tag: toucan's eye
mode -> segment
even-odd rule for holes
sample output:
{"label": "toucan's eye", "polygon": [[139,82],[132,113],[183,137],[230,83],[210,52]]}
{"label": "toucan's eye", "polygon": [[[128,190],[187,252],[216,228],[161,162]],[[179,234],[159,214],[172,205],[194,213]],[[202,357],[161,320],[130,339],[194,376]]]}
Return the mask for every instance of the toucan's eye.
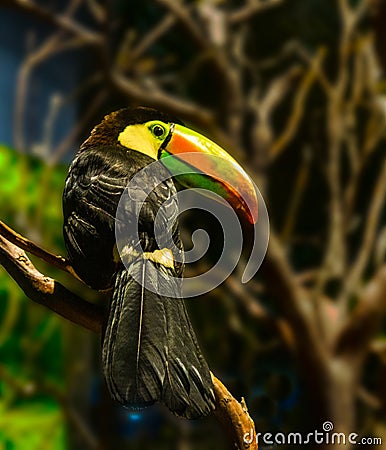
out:
{"label": "toucan's eye", "polygon": [[154,126],[153,130],[152,130],[155,136],[160,137],[163,135],[165,130],[161,127],[161,126],[158,125]]}
{"label": "toucan's eye", "polygon": [[159,122],[154,123],[154,122],[150,124],[149,128],[154,137],[155,137],[159,140],[161,140],[165,139],[168,133],[168,127]]}

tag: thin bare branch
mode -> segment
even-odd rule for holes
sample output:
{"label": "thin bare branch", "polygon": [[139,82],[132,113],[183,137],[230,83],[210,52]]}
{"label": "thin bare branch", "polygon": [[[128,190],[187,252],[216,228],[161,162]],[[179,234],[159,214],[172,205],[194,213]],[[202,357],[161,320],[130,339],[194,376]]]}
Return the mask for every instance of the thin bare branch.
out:
{"label": "thin bare branch", "polygon": [[358,390],[357,395],[358,399],[364,403],[367,406],[374,410],[378,410],[381,411],[383,406],[381,399],[380,399],[372,393],[367,390],[364,386],[360,386]]}
{"label": "thin bare branch", "polygon": [[281,233],[281,240],[285,243],[289,242],[297,221],[299,208],[308,183],[310,173],[311,159],[311,152],[309,148],[305,148],[303,154],[303,158],[296,177],[292,195],[290,199],[286,216],[283,222],[283,227]]}
{"label": "thin bare branch", "polygon": [[174,26],[177,20],[173,13],[170,13],[165,15],[165,16],[155,27],[151,29],[133,49],[130,55],[130,60],[134,61],[146,53],[146,51],[166,33]]}
{"label": "thin bare branch", "polygon": [[99,92],[91,102],[88,108],[81,118],[70,132],[60,143],[57,147],[50,155],[48,159],[47,164],[52,166],[58,162],[71,146],[75,143],[77,139],[91,119],[95,113],[100,107],[103,103],[107,97],[107,92],[102,90],[103,91]]}
{"label": "thin bare branch", "polygon": [[238,70],[234,69],[226,48],[213,41],[215,34],[211,33],[205,33],[205,28],[201,22],[192,15],[190,9],[186,7],[183,2],[177,2],[170,0],[154,0],[159,4],[175,15],[175,16],[182,25],[184,30],[187,31],[195,45],[203,52],[207,54],[209,62],[213,65],[214,70],[218,75],[218,79],[222,81],[224,92],[222,96],[226,113],[223,116],[227,118],[226,125],[229,134],[234,142],[238,143],[240,138],[242,114],[244,105],[240,74]]}
{"label": "thin bare branch", "polygon": [[58,32],[49,37],[39,48],[29,55],[26,58],[20,68],[18,75],[16,86],[16,94],[14,114],[14,141],[16,146],[20,152],[25,152],[24,127],[24,120],[25,106],[27,99],[27,94],[28,82],[31,71],[40,63],[56,52],[56,48],[63,37],[63,32]]}
{"label": "thin bare branch", "polygon": [[[267,283],[267,288],[273,295],[283,316],[290,324],[293,330],[298,351],[306,346],[302,354],[302,359],[305,360],[309,356],[314,360],[314,367],[325,364],[326,351],[318,334],[319,331],[316,326],[317,320],[313,314],[312,304],[310,301],[310,292],[300,284],[287,258],[283,246],[272,229],[266,257],[262,265],[261,270]],[[312,355],[310,354],[308,344],[313,348]]]}
{"label": "thin bare branch", "polygon": [[[345,221],[345,226],[348,232],[352,224],[356,197],[360,184],[361,177],[370,156],[377,147],[384,135],[386,129],[384,108],[379,97],[379,93],[376,88],[379,78],[380,71],[379,66],[374,54],[374,44],[369,36],[357,38],[355,46],[357,50],[353,56],[353,72],[351,94],[347,102],[346,108],[346,134],[345,138],[346,142],[347,152],[350,164],[350,175],[344,191]],[[362,143],[358,135],[357,111],[359,107],[363,107],[364,100],[367,96],[371,96],[367,102],[368,116],[364,128],[364,134]]]}
{"label": "thin bare branch", "polygon": [[183,3],[170,0],[155,0],[155,2],[169,11],[180,21],[184,28],[191,36],[193,40],[198,47],[202,49],[207,49],[209,41],[205,37],[202,31],[198,25],[193,19],[189,11]]}
{"label": "thin bare branch", "polygon": [[[293,53],[303,60],[310,67],[313,65],[315,57],[309,53],[308,49],[305,48],[300,42],[296,41],[290,41],[284,48],[283,54],[291,54]],[[314,67],[316,71],[315,76],[321,86],[328,97],[332,94],[332,85],[326,74],[324,69],[321,64]],[[327,53],[327,49],[324,47],[320,47],[319,51]]]}
{"label": "thin bare branch", "polygon": [[363,17],[371,3],[371,0],[363,0],[359,1],[356,7],[352,7],[349,0],[338,0],[338,5],[341,17],[347,32],[349,35],[353,31],[357,24]]}
{"label": "thin bare branch", "polygon": [[349,271],[345,278],[343,290],[339,297],[339,302],[342,303],[341,307],[345,310],[347,306],[350,295],[357,290],[359,284],[361,283],[363,274],[369,261],[373,248],[376,237],[376,233],[380,218],[386,199],[386,162],[384,162],[379,174],[374,190],[368,212],[366,215],[366,221],[362,240],[358,254],[351,266]]}
{"label": "thin bare branch", "polygon": [[183,100],[170,94],[160,90],[142,88],[140,85],[124,76],[116,71],[111,74],[111,80],[117,89],[135,101],[143,104],[152,105],[159,108],[167,110],[177,115],[185,118],[203,126],[210,127],[214,120],[211,112],[187,100]]}
{"label": "thin bare branch", "polygon": [[247,2],[247,5],[244,6],[235,11],[231,12],[228,17],[229,24],[238,24],[249,20],[259,13],[263,11],[277,6],[284,2],[284,0],[268,0],[264,1],[257,0],[253,1]]}
{"label": "thin bare branch", "polygon": [[383,265],[374,276],[367,284],[355,309],[348,319],[337,339],[335,350],[336,354],[351,355],[352,358],[359,359],[363,359],[368,350],[372,340],[375,334],[378,330],[386,313],[386,265]]}
{"label": "thin bare branch", "polygon": [[[0,236],[0,263],[7,271],[31,300],[46,307],[70,321],[92,331],[101,333],[103,318],[103,313],[101,309],[95,305],[84,300],[71,292],[58,282],[53,279],[42,274],[35,268],[23,250],[10,242],[2,236]],[[38,253],[45,255],[46,251],[42,250]],[[25,241],[24,237],[21,241]]]}
{"label": "thin bare branch", "polygon": [[271,148],[275,133],[273,128],[272,117],[278,105],[281,104],[293,85],[295,80],[301,72],[301,68],[297,65],[293,65],[283,73],[274,78],[266,89],[264,94],[260,94],[256,87],[253,88],[247,97],[248,106],[255,117],[251,140],[253,152],[253,163],[260,176],[260,186],[263,186],[262,180],[265,169],[269,163],[269,149]]}
{"label": "thin bare branch", "polygon": [[338,0],[338,7],[342,26],[342,30],[340,38],[339,50],[338,75],[336,80],[334,94],[337,100],[343,99],[350,77],[350,69],[348,63],[350,52],[350,48],[357,24],[363,17],[369,6],[369,0],[361,0],[356,7],[351,7],[349,0]]}
{"label": "thin bare branch", "polygon": [[48,23],[60,29],[71,33],[81,38],[88,43],[93,44],[99,44],[101,41],[101,36],[97,33],[78,23],[66,15],[57,14],[46,9],[29,0],[0,0],[0,5],[11,7],[31,16]]}
{"label": "thin bare branch", "polygon": [[258,449],[255,427],[254,423],[248,412],[248,409],[243,398],[240,403],[234,398],[220,380],[211,374],[214,387],[214,391],[216,399],[216,408],[214,412],[216,417],[230,436],[237,450],[241,450],[245,449],[254,450]]}
{"label": "thin bare branch", "polygon": [[285,148],[293,138],[300,124],[306,109],[305,105],[308,94],[316,78],[323,61],[326,54],[325,49],[321,47],[313,59],[310,67],[304,76],[296,92],[294,97],[292,111],[289,115],[288,121],[281,135],[274,142],[269,152],[271,160],[275,159]]}
{"label": "thin bare branch", "polygon": [[272,81],[266,89],[264,95],[254,101],[252,96],[253,103],[250,104],[251,107],[259,117],[260,120],[266,121],[270,119],[276,108],[283,100],[293,85],[294,81],[298,78],[302,71],[299,65],[294,65],[284,72],[272,80]]}
{"label": "thin bare branch", "polygon": [[[30,75],[35,68],[40,64],[46,61],[51,57],[60,53],[78,48],[89,43],[78,36],[70,38],[66,38],[66,32],[60,28],[59,31],[50,36],[35,50],[28,55],[23,62],[19,70],[17,83],[14,116],[14,142],[19,151],[25,152],[24,125],[25,104],[27,100],[27,92]],[[71,2],[61,17],[71,20],[71,15],[76,11],[79,1]]]}
{"label": "thin bare branch", "polygon": [[105,22],[107,16],[105,7],[102,6],[103,2],[99,3],[98,0],[86,0],[86,4],[87,4],[89,10],[93,16],[96,21],[101,24]]}
{"label": "thin bare branch", "polygon": [[20,248],[32,254],[40,259],[57,268],[68,273],[77,278],[78,278],[68,260],[67,260],[61,256],[54,255],[54,254],[43,249],[28,239],[17,233],[12,229],[5,224],[4,222],[0,221],[0,236],[2,236],[11,243]]}
{"label": "thin bare branch", "polygon": [[240,300],[247,309],[251,317],[260,320],[269,320],[274,319],[269,313],[257,299],[254,295],[249,294],[249,293],[246,289],[245,285],[240,284],[242,283],[232,275],[227,278],[225,282],[225,286],[234,296]]}

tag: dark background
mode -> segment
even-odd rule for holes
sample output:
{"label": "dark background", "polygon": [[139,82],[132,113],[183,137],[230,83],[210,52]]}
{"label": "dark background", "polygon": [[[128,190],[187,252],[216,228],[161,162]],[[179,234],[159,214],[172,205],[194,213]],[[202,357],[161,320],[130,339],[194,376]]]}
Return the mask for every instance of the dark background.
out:
{"label": "dark background", "polygon": [[[99,2],[95,0],[51,1],[0,0],[0,219],[52,252],[64,254],[61,232],[61,194],[68,164],[82,141],[106,113],[125,106],[145,105],[168,111],[226,148],[248,171],[265,197],[271,222],[271,242],[265,262],[253,281],[244,286],[237,270],[220,287],[206,295],[187,302],[199,340],[211,368],[237,398],[244,397],[259,432],[302,432],[321,430],[324,420],[333,421],[335,431],[386,439],[386,290],[385,129],[386,107],[384,68],[386,61],[385,32],[386,10],[385,1],[259,0],[249,2],[213,0],[189,1],[156,0]],[[140,412],[130,412],[109,401],[101,376],[99,338],[28,300],[8,274],[0,269],[0,449],[222,449],[230,445],[218,423],[211,417],[192,422],[175,419],[166,409],[156,406]],[[214,241],[205,259],[187,268],[186,276],[193,275],[215,261],[220,244],[214,220],[196,212],[183,218],[187,244],[192,231],[205,223]],[[34,259],[37,267],[86,299],[102,304],[107,301],[54,269]]]}

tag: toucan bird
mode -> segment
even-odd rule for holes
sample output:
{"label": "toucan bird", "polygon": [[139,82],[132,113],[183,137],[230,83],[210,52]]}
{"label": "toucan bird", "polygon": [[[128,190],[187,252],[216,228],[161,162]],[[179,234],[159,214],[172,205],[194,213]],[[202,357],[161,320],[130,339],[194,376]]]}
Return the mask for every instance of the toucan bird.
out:
{"label": "toucan bird", "polygon": [[[170,176],[152,190],[137,215],[138,236],[126,236],[125,248],[126,262],[117,250],[116,235],[116,217],[118,204],[130,180],[150,163],[159,160],[167,173],[173,175],[176,161],[194,168],[195,174],[179,174],[178,181],[183,187],[204,186],[229,201],[230,205],[252,223],[256,220],[257,210],[256,196],[252,182],[240,166],[221,148],[203,136],[185,127],[179,120],[150,108],[124,108],[106,116],[81,146],[70,167],[63,194],[64,238],[69,259],[78,276],[92,288],[100,290],[112,289],[111,302],[102,343],[102,360],[105,379],[112,397],[123,405],[132,408],[142,408],[157,402],[163,403],[176,415],[187,418],[197,418],[207,414],[216,406],[209,368],[201,352],[182,298],[180,281],[183,275],[183,250],[178,227],[178,206],[174,181]],[[157,293],[156,286],[165,283],[176,295],[170,297]],[[129,218],[138,208],[137,202],[128,200],[123,206]],[[166,202],[169,206],[163,209],[158,231],[153,226],[161,205]],[[184,158],[195,153],[199,155],[211,155],[216,157],[207,161]],[[162,234],[168,233],[160,247],[156,234]],[[171,164],[168,155],[176,155]],[[154,180],[144,179],[145,184]]]}

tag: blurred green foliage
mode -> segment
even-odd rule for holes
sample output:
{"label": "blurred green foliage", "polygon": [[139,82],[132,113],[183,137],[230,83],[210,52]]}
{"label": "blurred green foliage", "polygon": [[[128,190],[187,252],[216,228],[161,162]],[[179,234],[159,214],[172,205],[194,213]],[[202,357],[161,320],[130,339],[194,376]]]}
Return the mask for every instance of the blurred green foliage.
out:
{"label": "blurred green foliage", "polygon": [[0,449],[3,450],[33,450],[37,449],[42,450],[48,450],[52,449],[59,450],[65,448],[65,438],[63,422],[63,418],[57,405],[48,401],[39,403],[27,404],[22,404],[18,407],[3,410],[3,401],[0,406],[1,411],[0,426]]}
{"label": "blurred green foliage", "polygon": [[[61,393],[64,378],[62,322],[58,317],[29,301],[9,275],[1,267],[0,275],[0,449],[14,450],[60,449],[65,448],[65,423],[60,404]],[[37,158],[20,154],[9,148],[0,145],[0,205],[3,220],[9,225],[48,248],[63,252],[61,229],[62,219],[61,204],[61,192],[66,172],[65,165],[49,167]]]}

